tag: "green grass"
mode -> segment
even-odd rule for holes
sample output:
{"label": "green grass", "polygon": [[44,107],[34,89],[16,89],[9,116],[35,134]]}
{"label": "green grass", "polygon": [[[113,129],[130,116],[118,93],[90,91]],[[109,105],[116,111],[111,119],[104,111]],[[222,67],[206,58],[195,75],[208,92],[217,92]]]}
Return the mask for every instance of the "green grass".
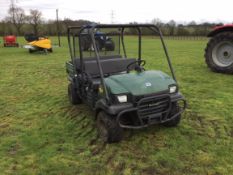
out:
{"label": "green grass", "polygon": [[[168,40],[167,43],[180,87],[181,92],[185,95],[189,105],[183,116],[181,124],[176,128],[167,128],[156,126],[137,131],[125,131],[125,137],[121,143],[108,145],[103,144],[96,138],[96,129],[93,114],[86,105],[73,106],[68,102],[67,93],[67,81],[65,69],[65,62],[69,57],[66,38],[62,38],[62,48],[54,48],[54,54],[29,54],[26,49],[18,48],[0,48],[0,174],[127,174],[178,174],[211,174],[215,175],[222,174],[233,174],[233,93],[232,89],[233,81],[232,75],[217,74],[210,71],[204,64],[203,51],[207,41],[184,41]],[[153,69],[158,68],[165,69],[165,63],[162,62],[163,54],[159,46],[154,46],[151,39],[147,38],[147,43],[145,47],[144,56],[147,62],[147,68]],[[136,47],[135,42],[136,38],[130,37],[127,40],[128,47]],[[137,52],[130,52],[128,56],[135,56]],[[20,44],[24,43],[23,39],[19,38]],[[156,50],[159,54],[155,57]]]}

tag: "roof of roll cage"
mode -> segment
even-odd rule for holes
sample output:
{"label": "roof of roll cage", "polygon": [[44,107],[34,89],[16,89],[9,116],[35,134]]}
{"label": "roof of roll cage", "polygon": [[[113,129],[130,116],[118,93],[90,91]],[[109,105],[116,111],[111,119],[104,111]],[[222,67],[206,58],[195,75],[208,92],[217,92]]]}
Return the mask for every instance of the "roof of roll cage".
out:
{"label": "roof of roll cage", "polygon": [[76,26],[70,26],[68,27],[68,31],[69,31],[73,29],[80,29],[80,32],[84,30],[84,29],[88,29],[103,28],[123,28],[121,29],[126,28],[138,28],[140,31],[140,28],[149,28],[153,30],[154,28],[156,33],[157,32],[160,33],[160,29],[156,25],[152,24],[88,24],[90,25]]}
{"label": "roof of roll cage", "polygon": [[[90,25],[85,25],[81,27],[82,28],[82,27],[87,28],[121,28],[126,27],[124,28],[139,27],[152,27],[159,28],[156,25],[152,24],[88,24]],[[73,28],[81,28],[79,27],[81,26],[69,26],[68,28],[72,29]]]}

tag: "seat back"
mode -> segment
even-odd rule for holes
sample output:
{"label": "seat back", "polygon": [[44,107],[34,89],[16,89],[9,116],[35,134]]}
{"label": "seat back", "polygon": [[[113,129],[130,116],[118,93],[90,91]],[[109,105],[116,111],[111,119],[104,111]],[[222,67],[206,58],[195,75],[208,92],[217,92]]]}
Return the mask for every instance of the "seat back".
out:
{"label": "seat back", "polygon": [[[117,58],[112,59],[100,60],[100,61],[103,71],[104,74],[113,74],[123,72],[127,70],[127,66],[131,63],[135,62],[137,60],[134,58],[127,59],[119,58]],[[84,64],[84,68],[85,72],[91,75],[92,76],[98,76],[100,74],[99,71],[98,67],[97,62],[96,60],[91,60],[89,61],[85,61]],[[133,64],[130,68],[131,70],[135,68],[134,67]]]}
{"label": "seat back", "polygon": [[[113,55],[109,56],[102,56],[101,55],[100,60],[113,59],[117,59],[122,58],[121,55]],[[81,69],[80,65],[81,66],[80,60],[81,59],[78,58],[74,59],[74,60],[76,67],[77,71],[79,72]],[[96,59],[96,57],[87,57],[83,59],[85,61],[83,62],[95,61]],[[70,61],[71,63],[73,62],[71,61]]]}
{"label": "seat back", "polygon": [[[108,58],[101,58],[100,61],[103,71],[104,74],[113,74],[123,72],[127,70],[127,66],[131,63],[135,62],[137,60],[134,58],[127,58],[116,57],[110,58],[106,57]],[[99,71],[97,63],[96,58],[87,58],[89,59],[84,59],[83,63],[84,71],[90,75],[93,76],[97,76],[100,74]],[[76,68],[79,72],[81,70],[80,63],[80,59],[75,59]],[[135,65],[131,65],[133,66],[130,66],[130,70],[133,70],[135,67]]]}

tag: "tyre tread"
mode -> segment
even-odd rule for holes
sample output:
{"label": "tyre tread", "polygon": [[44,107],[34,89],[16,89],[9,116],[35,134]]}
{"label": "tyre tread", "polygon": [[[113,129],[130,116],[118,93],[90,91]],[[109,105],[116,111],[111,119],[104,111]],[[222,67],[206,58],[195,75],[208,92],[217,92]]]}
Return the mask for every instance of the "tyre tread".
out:
{"label": "tyre tread", "polygon": [[233,32],[223,32],[211,38],[208,43],[205,49],[205,53],[204,58],[205,56],[205,61],[209,68],[214,72],[230,74],[233,74],[233,64],[232,64],[229,66],[225,67],[221,67],[215,64],[212,57],[212,51],[215,45],[222,41],[227,40],[233,41]]}

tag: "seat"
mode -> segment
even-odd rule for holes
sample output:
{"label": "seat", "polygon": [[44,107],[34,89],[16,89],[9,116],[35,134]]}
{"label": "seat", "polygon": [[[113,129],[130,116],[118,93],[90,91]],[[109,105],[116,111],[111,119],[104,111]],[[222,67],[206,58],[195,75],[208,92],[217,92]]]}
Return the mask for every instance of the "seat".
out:
{"label": "seat", "polygon": [[[121,55],[113,55],[109,56],[102,56],[101,55],[100,60],[113,59],[117,59],[122,58]],[[80,69],[80,64],[81,66],[80,59],[81,58],[75,58],[74,60],[76,67],[77,71],[81,70]],[[87,62],[91,61],[96,60],[96,57],[88,57],[83,59],[85,63],[87,60]]]}
{"label": "seat", "polygon": [[[121,58],[116,58],[112,59],[100,60],[101,66],[102,66],[103,74],[106,76],[110,75],[115,74],[126,71],[127,70],[127,66],[131,63],[135,62],[137,60],[134,58],[125,59]],[[98,67],[97,62],[96,60],[91,60],[89,61],[85,61],[84,64],[84,71],[88,74],[95,77],[99,75],[100,74],[99,71]],[[130,66],[131,70],[135,69],[134,68],[134,66]]]}
{"label": "seat", "polygon": [[[135,58],[127,59],[118,58],[118,59],[115,58],[113,59],[100,60],[104,76],[106,77],[111,75],[116,74],[123,72],[124,72],[127,70],[127,66],[131,63],[132,63],[137,60]],[[89,61],[85,61],[84,64],[84,68],[85,74],[86,72],[89,77],[89,81],[93,89],[98,89],[101,82],[100,75],[98,67],[97,62],[96,60],[91,60]],[[133,70],[134,68],[134,66],[130,66],[130,69]]]}
{"label": "seat", "polygon": [[[127,58],[115,57],[109,58],[111,57],[107,57],[105,58],[101,58],[100,61],[102,68],[104,76],[105,77],[127,71],[127,66],[131,63],[135,62],[137,60],[134,58]],[[96,58],[87,58],[89,59],[84,59],[83,65],[84,71],[88,76],[88,80],[93,89],[97,89],[101,83],[100,74],[97,63]],[[77,71],[80,72],[81,68],[80,59],[74,59]],[[134,70],[135,68],[136,67],[132,65],[131,67],[130,65],[130,70]]]}
{"label": "seat", "polygon": [[[126,71],[129,64],[136,61],[136,59],[134,58],[124,58],[113,56],[114,57],[107,56],[109,57],[102,57],[101,56],[100,61],[103,71],[104,75],[107,76],[113,74],[115,74]],[[88,58],[84,59],[83,64],[84,72],[85,72],[91,76],[98,77],[100,75],[96,59],[95,57],[91,57],[93,58]],[[81,68],[81,66],[80,59],[74,59],[77,71],[80,72]],[[130,70],[134,70],[135,66],[131,65],[133,66],[130,66]]]}

